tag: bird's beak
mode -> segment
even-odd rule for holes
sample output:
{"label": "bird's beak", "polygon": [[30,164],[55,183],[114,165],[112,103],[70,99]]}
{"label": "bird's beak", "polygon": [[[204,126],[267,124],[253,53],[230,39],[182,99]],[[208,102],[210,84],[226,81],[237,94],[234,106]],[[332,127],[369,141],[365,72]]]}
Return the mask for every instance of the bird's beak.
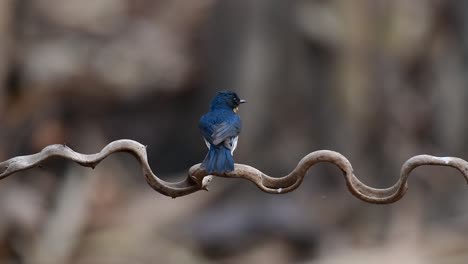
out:
{"label": "bird's beak", "polygon": [[245,103],[246,103],[246,100],[241,99],[239,102],[240,104]]}

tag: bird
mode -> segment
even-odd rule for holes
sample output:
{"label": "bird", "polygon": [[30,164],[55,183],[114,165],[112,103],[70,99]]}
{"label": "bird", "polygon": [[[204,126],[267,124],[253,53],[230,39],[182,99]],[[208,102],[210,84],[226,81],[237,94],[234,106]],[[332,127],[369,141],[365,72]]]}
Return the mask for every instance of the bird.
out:
{"label": "bird", "polygon": [[208,148],[208,152],[200,167],[210,174],[214,173],[223,174],[234,170],[234,165],[233,154],[237,146],[238,139],[242,126],[240,117],[237,113],[240,105],[246,102],[246,100],[242,100],[234,91],[219,91],[211,101],[209,111],[200,118],[198,125],[206,145]]}

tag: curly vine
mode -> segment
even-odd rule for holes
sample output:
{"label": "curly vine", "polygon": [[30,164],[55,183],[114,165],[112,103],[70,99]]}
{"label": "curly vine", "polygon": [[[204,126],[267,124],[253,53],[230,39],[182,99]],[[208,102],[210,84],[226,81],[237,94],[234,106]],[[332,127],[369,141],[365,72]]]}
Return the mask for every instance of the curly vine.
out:
{"label": "curly vine", "polygon": [[140,163],[147,183],[156,191],[162,194],[173,198],[190,194],[200,190],[206,190],[213,176],[229,178],[241,178],[251,181],[261,190],[268,193],[279,194],[290,192],[299,187],[308,171],[314,165],[321,162],[328,162],[337,166],[343,173],[349,191],[356,197],[368,203],[383,204],[393,203],[401,199],[408,189],[407,181],[410,174],[415,168],[425,165],[448,166],[459,170],[468,183],[468,162],[462,159],[454,157],[438,157],[427,155],[419,155],[411,157],[402,166],[399,179],[392,187],[381,189],[371,187],[361,182],[354,174],[352,166],[346,157],[337,152],[326,150],[315,151],[302,158],[294,170],[287,175],[279,178],[269,176],[253,167],[242,164],[235,164],[235,170],[228,173],[216,175],[209,175],[197,164],[191,167],[186,178],[179,182],[167,182],[156,176],[151,169],[147,157],[146,146],[132,140],[123,139],[114,141],[105,146],[98,154],[82,154],[74,151],[65,145],[49,145],[38,153],[30,155],[14,157],[0,163],[0,179],[3,179],[17,172],[38,166],[44,161],[52,157],[59,157],[73,161],[80,165],[93,168],[104,159],[113,153],[120,152],[127,152],[133,155]]}

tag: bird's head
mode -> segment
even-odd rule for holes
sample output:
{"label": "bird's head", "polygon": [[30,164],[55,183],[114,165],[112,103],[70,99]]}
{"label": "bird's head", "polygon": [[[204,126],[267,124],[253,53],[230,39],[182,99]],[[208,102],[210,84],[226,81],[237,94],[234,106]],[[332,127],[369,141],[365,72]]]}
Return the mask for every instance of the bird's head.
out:
{"label": "bird's head", "polygon": [[231,109],[235,112],[239,111],[238,110],[239,105],[246,102],[245,100],[240,99],[236,93],[231,91],[220,91],[216,95],[211,102],[211,109],[217,109],[226,108]]}

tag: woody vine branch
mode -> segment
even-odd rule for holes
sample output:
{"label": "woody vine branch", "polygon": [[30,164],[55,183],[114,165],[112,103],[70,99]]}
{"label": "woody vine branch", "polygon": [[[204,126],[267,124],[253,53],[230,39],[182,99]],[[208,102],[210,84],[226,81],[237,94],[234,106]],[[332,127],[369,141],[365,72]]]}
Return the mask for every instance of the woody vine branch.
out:
{"label": "woody vine branch", "polygon": [[290,192],[299,187],[308,171],[314,165],[321,162],[328,162],[337,166],[342,172],[348,188],[352,195],[368,203],[383,204],[393,203],[401,199],[408,189],[407,179],[414,169],[422,165],[445,166],[457,169],[468,183],[468,162],[462,159],[454,157],[439,157],[427,155],[419,155],[411,157],[402,166],[399,179],[392,187],[381,189],[371,187],[361,182],[355,175],[351,163],[340,153],[328,150],[320,150],[311,153],[302,158],[294,170],[287,175],[279,178],[269,176],[255,168],[244,164],[235,164],[235,171],[219,175],[209,175],[198,164],[191,167],[186,178],[179,182],[168,182],[161,179],[154,174],[150,167],[147,157],[146,147],[138,142],[131,140],[124,139],[114,141],[105,146],[98,154],[81,154],[64,145],[57,144],[48,146],[38,153],[30,155],[14,157],[0,163],[0,180],[21,171],[38,166],[44,161],[52,157],[59,157],[73,161],[80,165],[93,168],[110,155],[117,152],[128,152],[138,160],[140,164],[147,183],[157,192],[173,198],[190,194],[200,190],[206,189],[213,176],[229,178],[243,178],[253,183],[261,190],[268,193],[278,194]]}

